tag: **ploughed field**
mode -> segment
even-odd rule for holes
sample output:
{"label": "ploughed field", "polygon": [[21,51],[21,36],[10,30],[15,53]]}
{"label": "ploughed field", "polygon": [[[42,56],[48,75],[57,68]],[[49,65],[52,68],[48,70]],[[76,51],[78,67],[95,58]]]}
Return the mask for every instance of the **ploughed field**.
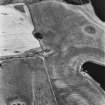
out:
{"label": "ploughed field", "polygon": [[[88,76],[84,75],[80,70],[81,62],[88,60],[96,60],[99,62],[105,61],[104,60],[105,55],[103,41],[104,36],[103,35],[104,31],[97,25],[93,23],[87,18],[82,15],[75,9],[66,9],[63,5],[53,2],[41,2],[43,3],[30,4],[29,8],[32,18],[33,24],[35,28],[33,33],[40,32],[42,35],[42,37],[37,37],[38,41],[39,40],[42,51],[37,51],[33,50],[32,52],[33,56],[28,56],[28,52],[24,58],[25,53],[15,58],[15,57],[4,60],[1,65],[1,74],[0,78],[1,82],[0,93],[0,105],[105,105],[105,101],[104,92],[94,80]],[[29,53],[30,55],[30,50]]]}

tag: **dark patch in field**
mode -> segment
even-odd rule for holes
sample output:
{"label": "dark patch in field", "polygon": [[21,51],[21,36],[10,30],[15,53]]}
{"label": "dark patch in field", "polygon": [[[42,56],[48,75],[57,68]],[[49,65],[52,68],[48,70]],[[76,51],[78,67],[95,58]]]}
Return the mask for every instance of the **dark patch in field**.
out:
{"label": "dark patch in field", "polygon": [[15,5],[14,8],[19,11],[25,13],[24,6],[22,5]]}
{"label": "dark patch in field", "polygon": [[6,13],[0,13],[3,15],[9,15]]}

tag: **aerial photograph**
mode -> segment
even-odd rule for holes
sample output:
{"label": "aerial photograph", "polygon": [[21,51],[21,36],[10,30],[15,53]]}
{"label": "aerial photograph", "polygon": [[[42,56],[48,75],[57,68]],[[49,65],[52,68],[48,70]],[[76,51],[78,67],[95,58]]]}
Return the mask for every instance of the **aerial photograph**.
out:
{"label": "aerial photograph", "polygon": [[105,105],[105,1],[103,0],[0,0],[0,105]]}

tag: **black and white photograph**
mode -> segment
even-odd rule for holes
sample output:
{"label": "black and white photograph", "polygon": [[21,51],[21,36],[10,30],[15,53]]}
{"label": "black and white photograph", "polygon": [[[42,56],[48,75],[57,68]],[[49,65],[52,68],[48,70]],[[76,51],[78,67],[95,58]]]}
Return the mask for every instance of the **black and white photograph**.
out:
{"label": "black and white photograph", "polygon": [[105,105],[105,0],[0,0],[0,105]]}

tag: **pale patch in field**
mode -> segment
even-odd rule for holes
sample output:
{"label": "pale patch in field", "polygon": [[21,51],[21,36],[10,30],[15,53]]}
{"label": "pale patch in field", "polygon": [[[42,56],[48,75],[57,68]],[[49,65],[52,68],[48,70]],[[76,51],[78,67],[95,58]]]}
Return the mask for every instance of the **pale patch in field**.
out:
{"label": "pale patch in field", "polygon": [[29,13],[27,17],[27,13],[25,14],[20,12],[16,10],[12,7],[0,6],[0,53],[1,51],[0,56],[10,55],[13,54],[14,50],[16,52],[23,52],[30,49],[34,48],[39,47],[39,44],[37,40],[33,37],[32,32],[34,29],[34,27],[29,19]]}

